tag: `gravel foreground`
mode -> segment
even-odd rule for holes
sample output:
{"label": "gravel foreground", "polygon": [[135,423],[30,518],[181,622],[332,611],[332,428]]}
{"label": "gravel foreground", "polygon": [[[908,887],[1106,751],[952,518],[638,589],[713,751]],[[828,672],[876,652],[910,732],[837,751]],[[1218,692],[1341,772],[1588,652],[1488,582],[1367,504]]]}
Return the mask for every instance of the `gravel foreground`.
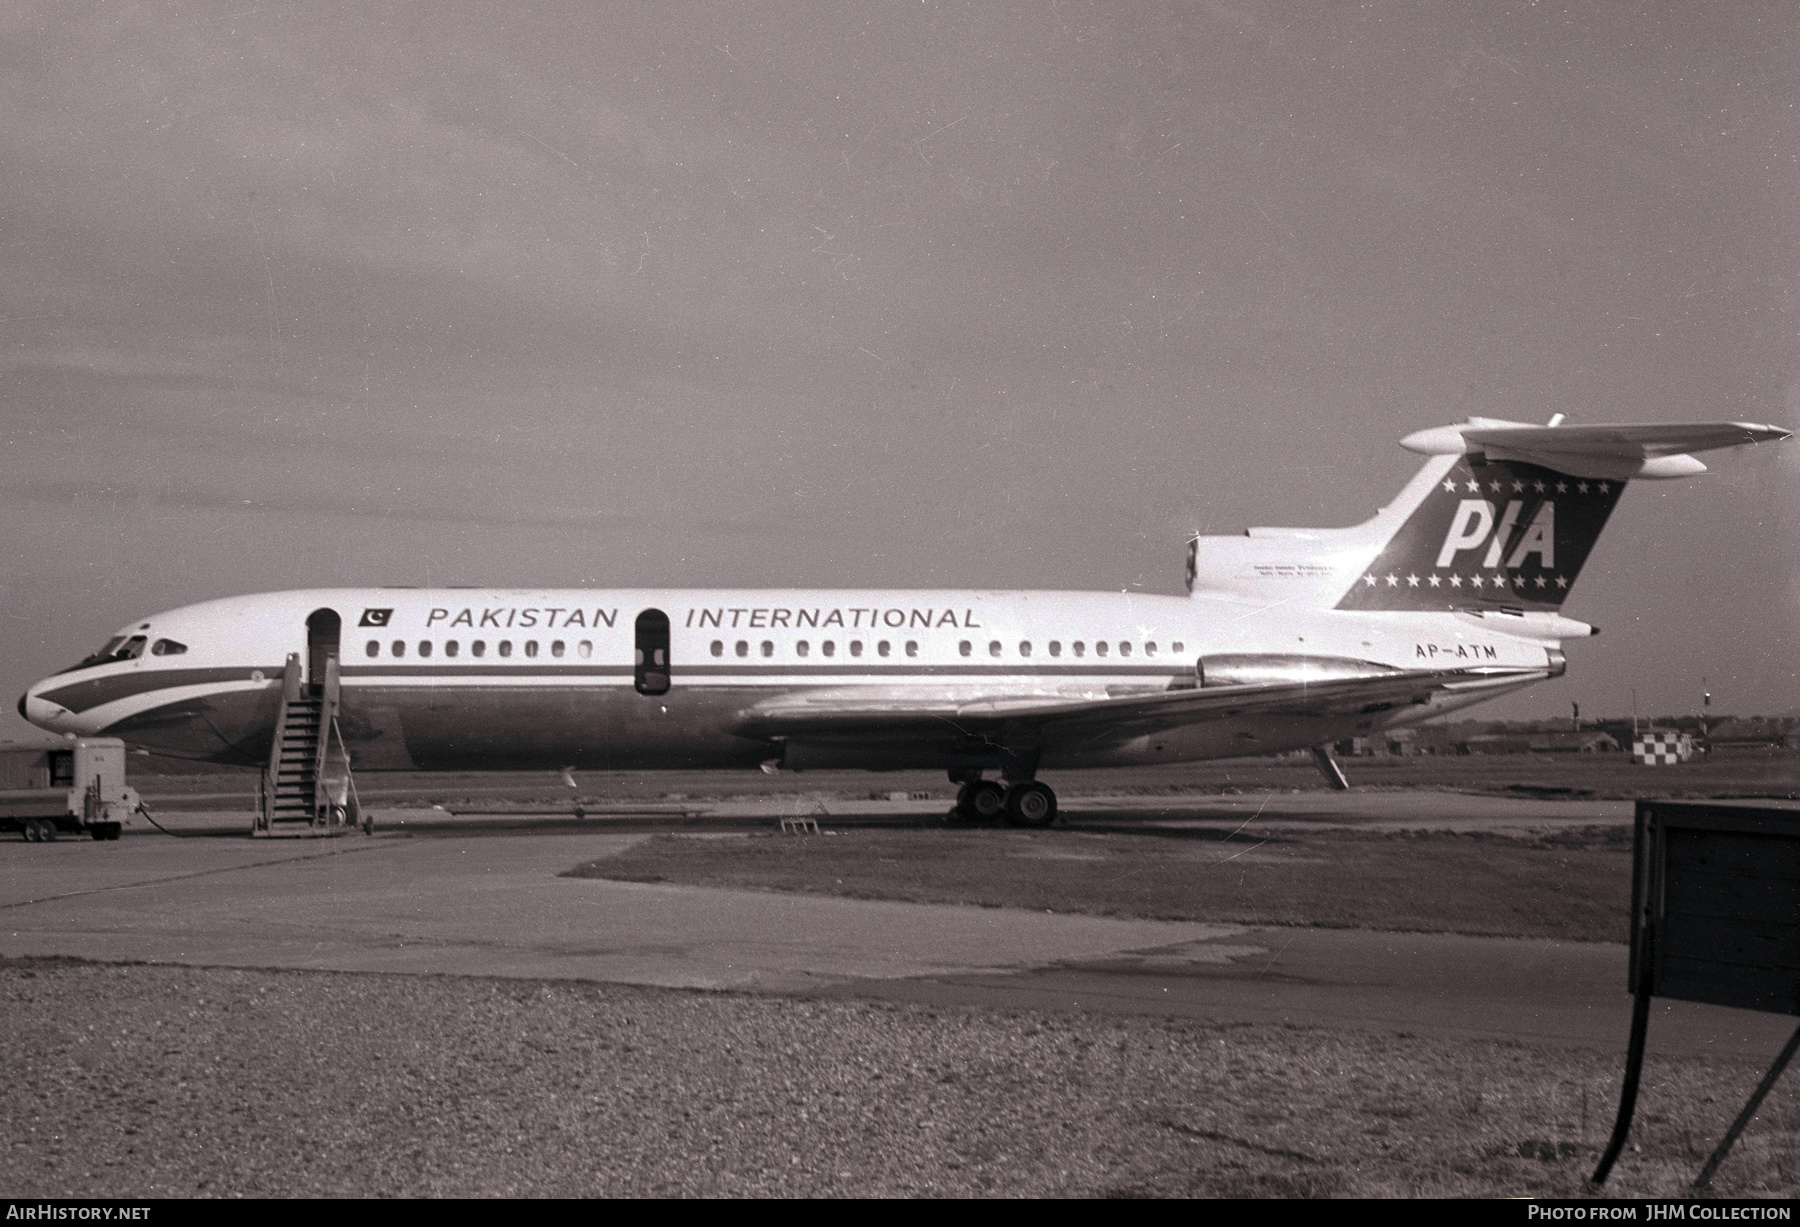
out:
{"label": "gravel foreground", "polygon": [[[571,982],[210,969],[0,959],[10,1060],[0,1185],[11,1197],[374,1196],[1312,1196],[1577,1195],[1610,1126],[1618,1057],[1445,1040],[678,991]],[[1696,1060],[1648,1067],[1637,1135],[1644,1153],[1627,1155],[1608,1193],[1678,1193],[1758,1071]],[[1718,1195],[1792,1194],[1787,1171],[1800,1111],[1778,1092],[1720,1176]]]}

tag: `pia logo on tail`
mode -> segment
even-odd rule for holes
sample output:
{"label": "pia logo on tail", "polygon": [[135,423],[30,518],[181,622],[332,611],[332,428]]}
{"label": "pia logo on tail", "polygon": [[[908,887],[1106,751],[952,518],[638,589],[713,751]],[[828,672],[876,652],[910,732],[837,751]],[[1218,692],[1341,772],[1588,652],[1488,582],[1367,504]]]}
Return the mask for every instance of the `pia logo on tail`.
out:
{"label": "pia logo on tail", "polygon": [[[1511,539],[1524,506],[1523,500],[1509,500],[1497,523],[1495,503],[1486,500],[1463,499],[1453,517],[1434,564],[1438,568],[1454,568],[1457,554],[1487,546],[1487,552],[1478,566],[1491,569],[1499,567],[1506,544]],[[1550,570],[1555,568],[1555,502],[1547,500],[1541,504],[1504,561],[1505,568],[1517,569],[1533,554],[1538,556],[1540,569]]]}

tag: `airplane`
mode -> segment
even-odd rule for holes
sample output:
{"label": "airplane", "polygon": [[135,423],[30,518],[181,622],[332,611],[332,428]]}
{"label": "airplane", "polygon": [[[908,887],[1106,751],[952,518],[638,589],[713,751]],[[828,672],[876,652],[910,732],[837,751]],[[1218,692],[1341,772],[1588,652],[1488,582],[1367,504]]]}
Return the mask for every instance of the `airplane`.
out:
{"label": "airplane", "polygon": [[942,770],[960,787],[954,815],[1041,828],[1056,820],[1057,798],[1038,773],[1070,768],[1127,767],[1310,749],[1331,786],[1348,787],[1328,748],[1335,741],[1437,717],[1565,673],[1564,641],[1598,633],[1561,609],[1628,480],[1681,478],[1706,470],[1691,453],[1785,439],[1790,431],[1752,423],[1564,426],[1560,414],[1545,426],[1481,417],[1408,435],[1401,445],[1428,458],[1395,499],[1362,525],[1330,529],[1250,528],[1241,536],[1195,536],[1187,545],[1187,596],[993,590],[309,589],[211,600],[132,621],[82,662],[32,685],[17,706],[29,722],[62,735],[116,737],[153,753],[217,763],[265,764],[287,695],[331,689],[337,736],[354,770],[704,768]]}

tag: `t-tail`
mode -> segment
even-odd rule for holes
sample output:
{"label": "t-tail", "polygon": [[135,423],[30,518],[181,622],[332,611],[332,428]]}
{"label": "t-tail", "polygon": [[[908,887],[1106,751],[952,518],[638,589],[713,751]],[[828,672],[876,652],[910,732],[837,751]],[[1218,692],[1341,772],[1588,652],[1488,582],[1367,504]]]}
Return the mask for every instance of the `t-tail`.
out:
{"label": "t-tail", "polygon": [[1752,423],[1561,426],[1560,417],[1547,427],[1485,418],[1410,434],[1401,445],[1431,457],[1393,502],[1363,524],[1339,529],[1251,528],[1241,537],[1196,537],[1189,545],[1189,592],[1361,611],[1505,610],[1557,614],[1629,480],[1681,478],[1706,471],[1691,453],[1783,439],[1789,431]]}

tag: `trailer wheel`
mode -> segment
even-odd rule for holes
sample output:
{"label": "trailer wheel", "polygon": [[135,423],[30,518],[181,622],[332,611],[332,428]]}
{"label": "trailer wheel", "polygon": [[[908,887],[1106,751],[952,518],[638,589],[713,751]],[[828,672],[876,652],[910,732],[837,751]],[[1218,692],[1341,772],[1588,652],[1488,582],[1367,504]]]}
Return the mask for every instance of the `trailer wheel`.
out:
{"label": "trailer wheel", "polygon": [[23,824],[23,836],[26,842],[39,842],[39,831],[37,819],[27,818]]}
{"label": "trailer wheel", "polygon": [[57,836],[57,826],[54,820],[40,820],[40,838],[42,842],[53,842]]}
{"label": "trailer wheel", "polygon": [[104,841],[107,837],[104,828],[104,824],[93,824],[88,830],[93,841],[98,842]]}

